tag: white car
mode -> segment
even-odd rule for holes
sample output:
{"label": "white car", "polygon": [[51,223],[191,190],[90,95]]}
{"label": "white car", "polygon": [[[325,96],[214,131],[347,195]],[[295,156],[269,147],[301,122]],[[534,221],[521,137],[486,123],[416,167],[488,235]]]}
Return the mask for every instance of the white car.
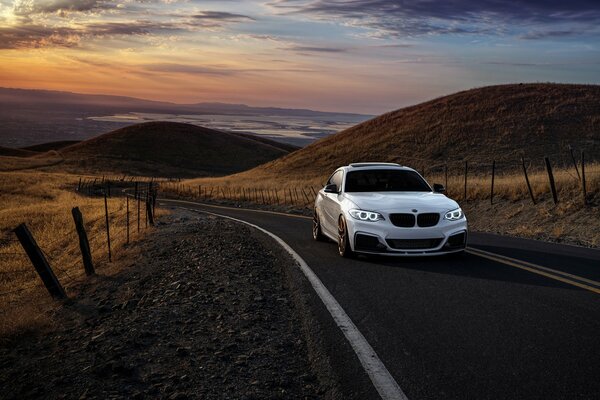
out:
{"label": "white car", "polygon": [[339,255],[349,257],[356,253],[413,256],[435,255],[464,252],[467,240],[467,220],[457,202],[445,196],[444,186],[436,184],[432,188],[422,176],[414,169],[390,163],[354,163],[337,169],[329,178],[324,188],[318,192],[315,202],[313,224],[313,239],[319,240],[331,239],[338,242]]}

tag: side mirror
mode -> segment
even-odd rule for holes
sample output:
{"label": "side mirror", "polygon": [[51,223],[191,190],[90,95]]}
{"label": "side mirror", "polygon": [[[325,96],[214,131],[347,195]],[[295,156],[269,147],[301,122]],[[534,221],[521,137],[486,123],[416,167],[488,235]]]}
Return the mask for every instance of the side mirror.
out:
{"label": "side mirror", "polygon": [[442,194],[446,192],[446,191],[445,187],[441,184],[437,184],[437,183],[433,185],[433,191],[437,193],[442,193]]}
{"label": "side mirror", "polygon": [[338,189],[336,184],[329,184],[324,187],[324,192],[327,193],[338,193]]}

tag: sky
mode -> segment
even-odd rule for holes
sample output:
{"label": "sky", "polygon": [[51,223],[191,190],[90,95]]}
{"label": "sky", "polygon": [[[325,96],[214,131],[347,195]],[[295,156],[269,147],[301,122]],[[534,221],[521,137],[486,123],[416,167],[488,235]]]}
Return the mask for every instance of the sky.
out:
{"label": "sky", "polygon": [[232,1],[160,0],[0,0],[0,86],[121,95],[182,103],[219,102],[377,114],[462,90],[500,83],[530,82],[600,83],[600,2],[596,0],[444,0],[396,0],[255,0]]}

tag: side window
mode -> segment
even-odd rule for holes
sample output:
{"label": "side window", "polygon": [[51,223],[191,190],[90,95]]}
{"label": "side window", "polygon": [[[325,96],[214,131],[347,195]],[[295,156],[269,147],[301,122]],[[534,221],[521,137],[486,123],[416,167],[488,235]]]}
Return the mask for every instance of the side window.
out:
{"label": "side window", "polygon": [[342,183],[343,171],[340,170],[340,171],[335,172],[330,178],[328,182],[328,184],[335,184],[338,188],[338,190],[341,190]]}
{"label": "side window", "polygon": [[335,174],[336,173],[332,174],[329,178],[326,183],[326,185],[332,184],[333,183],[333,179]]}

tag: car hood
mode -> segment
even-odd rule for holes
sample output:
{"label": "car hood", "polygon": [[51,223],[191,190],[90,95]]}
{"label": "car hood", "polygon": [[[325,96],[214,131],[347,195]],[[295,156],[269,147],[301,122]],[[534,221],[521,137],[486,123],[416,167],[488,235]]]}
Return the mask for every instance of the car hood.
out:
{"label": "car hood", "polygon": [[417,212],[445,212],[459,207],[456,202],[442,194],[431,192],[357,192],[355,193],[344,193],[348,200],[355,204],[361,209],[379,212],[415,212],[412,210],[417,210]]}

